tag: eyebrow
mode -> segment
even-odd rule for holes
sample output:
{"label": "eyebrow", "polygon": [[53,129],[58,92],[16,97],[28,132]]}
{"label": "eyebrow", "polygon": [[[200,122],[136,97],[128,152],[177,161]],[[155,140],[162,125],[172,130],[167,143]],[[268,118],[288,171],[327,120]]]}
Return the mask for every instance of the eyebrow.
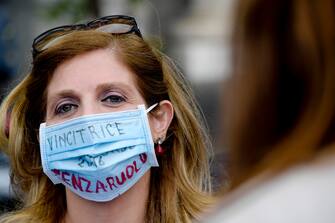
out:
{"label": "eyebrow", "polygon": [[71,96],[76,95],[76,92],[73,90],[70,89],[66,90],[62,90],[58,92],[52,96],[46,99],[49,101],[55,100],[55,99],[67,97]]}
{"label": "eyebrow", "polygon": [[[119,82],[115,82],[111,83],[105,83],[101,84],[96,87],[96,91],[99,92],[109,89],[118,89],[123,90],[123,89],[128,92],[132,93],[134,92],[134,88],[126,84]],[[135,86],[135,89],[137,89],[137,86]]]}

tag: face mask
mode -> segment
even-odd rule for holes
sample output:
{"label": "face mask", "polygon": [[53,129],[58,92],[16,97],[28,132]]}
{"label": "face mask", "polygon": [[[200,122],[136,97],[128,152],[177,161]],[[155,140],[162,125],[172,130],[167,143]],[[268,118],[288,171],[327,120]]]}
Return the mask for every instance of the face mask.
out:
{"label": "face mask", "polygon": [[127,191],[131,187],[153,166],[158,166],[147,116],[147,114],[157,103],[146,111],[144,105],[138,106],[138,109],[111,113],[90,115],[77,118],[58,124],[46,126],[46,123],[41,123],[39,133],[41,155],[43,170],[47,176],[51,179],[54,184],[62,183],[73,192],[86,199],[99,202],[111,200]]}

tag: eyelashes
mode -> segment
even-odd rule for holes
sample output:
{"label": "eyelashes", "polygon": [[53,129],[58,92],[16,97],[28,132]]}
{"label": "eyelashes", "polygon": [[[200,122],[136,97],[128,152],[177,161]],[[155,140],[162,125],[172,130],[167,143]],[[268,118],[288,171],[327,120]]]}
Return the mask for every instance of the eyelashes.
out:
{"label": "eyelashes", "polygon": [[111,106],[116,106],[124,102],[126,102],[126,98],[123,96],[117,93],[112,93],[114,94],[110,94],[103,98],[101,101]]}
{"label": "eyelashes", "polygon": [[56,115],[64,115],[72,112],[78,108],[78,105],[72,102],[67,100],[68,101],[63,101],[56,106],[54,113]]}

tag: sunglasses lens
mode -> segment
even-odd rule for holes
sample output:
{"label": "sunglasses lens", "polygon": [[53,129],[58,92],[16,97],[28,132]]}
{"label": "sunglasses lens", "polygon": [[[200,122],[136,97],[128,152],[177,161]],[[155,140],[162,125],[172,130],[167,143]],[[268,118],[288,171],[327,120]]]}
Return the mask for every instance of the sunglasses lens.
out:
{"label": "sunglasses lens", "polygon": [[53,45],[60,40],[63,36],[68,34],[73,31],[72,29],[68,28],[59,28],[61,29],[53,30],[51,31],[42,36],[38,39],[35,42],[34,48],[39,51],[43,51],[43,50],[48,48]]}
{"label": "sunglasses lens", "polygon": [[97,29],[95,30],[109,33],[118,34],[127,33],[131,31],[133,27],[132,25],[127,24],[111,23],[97,28]]}

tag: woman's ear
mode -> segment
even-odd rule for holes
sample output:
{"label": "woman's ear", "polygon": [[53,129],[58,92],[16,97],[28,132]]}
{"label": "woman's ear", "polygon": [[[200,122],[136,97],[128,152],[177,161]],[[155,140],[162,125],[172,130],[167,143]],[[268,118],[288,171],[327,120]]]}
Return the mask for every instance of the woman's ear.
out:
{"label": "woman's ear", "polygon": [[5,124],[5,129],[4,129],[6,137],[7,137],[8,140],[9,137],[10,129],[11,113],[10,111],[7,111],[6,115]]}
{"label": "woman's ear", "polygon": [[151,130],[154,140],[156,140],[159,138],[163,140],[166,138],[166,134],[169,127],[173,118],[174,112],[174,110],[171,102],[167,100],[163,100],[158,104],[156,108],[155,108],[150,112],[149,119]]}

